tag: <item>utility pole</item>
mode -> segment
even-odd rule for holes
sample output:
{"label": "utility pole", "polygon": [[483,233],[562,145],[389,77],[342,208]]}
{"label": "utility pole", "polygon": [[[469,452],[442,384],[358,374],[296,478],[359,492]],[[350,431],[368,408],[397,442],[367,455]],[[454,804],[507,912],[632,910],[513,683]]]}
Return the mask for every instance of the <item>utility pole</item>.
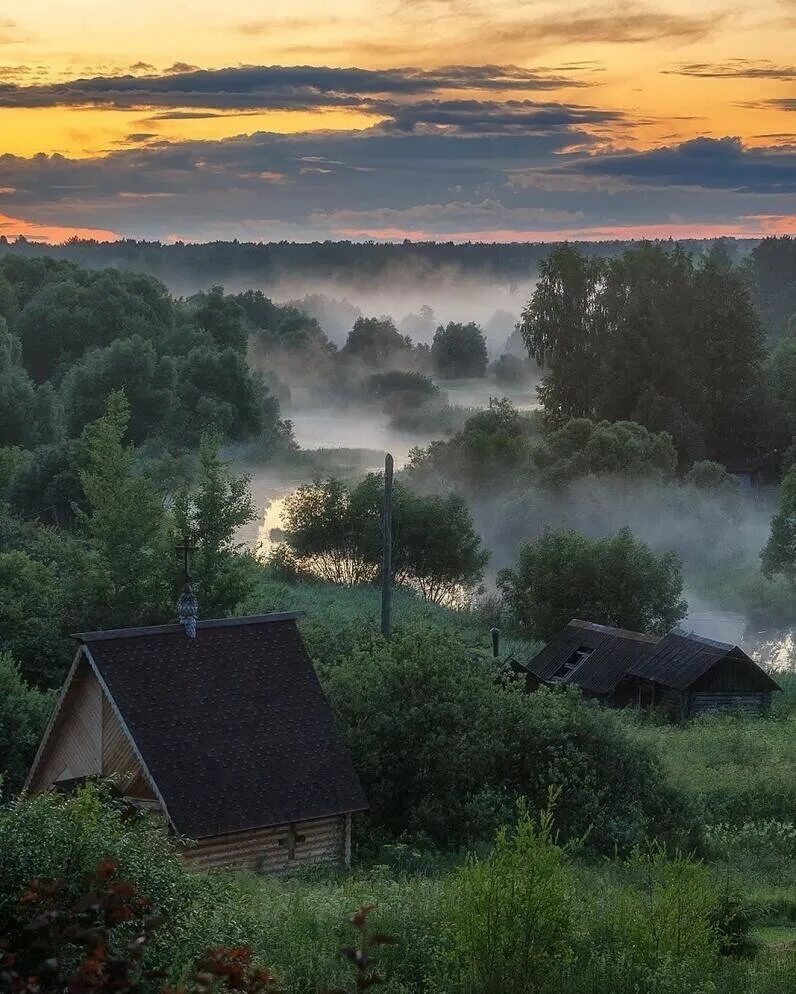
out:
{"label": "utility pole", "polygon": [[384,637],[389,639],[391,632],[392,571],[392,511],[394,462],[391,454],[387,453],[385,457],[384,490],[384,499],[382,521],[383,553],[382,572],[381,630]]}

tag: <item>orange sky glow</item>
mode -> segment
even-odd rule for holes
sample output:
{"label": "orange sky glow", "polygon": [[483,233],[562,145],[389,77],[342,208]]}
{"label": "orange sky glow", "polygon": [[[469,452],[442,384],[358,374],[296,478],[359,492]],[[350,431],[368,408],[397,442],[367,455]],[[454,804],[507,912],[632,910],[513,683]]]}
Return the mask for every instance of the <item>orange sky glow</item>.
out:
{"label": "orange sky glow", "polygon": [[[143,236],[185,230],[188,238],[212,237],[229,209],[231,222],[290,237],[453,238],[460,240],[550,240],[554,238],[690,237],[794,232],[795,215],[782,198],[793,192],[794,114],[796,107],[796,7],[793,0],[765,0],[741,9],[727,0],[625,2],[569,0],[344,0],[296,0],[287,13],[281,5],[232,0],[221,6],[208,0],[136,0],[135,13],[119,0],[77,0],[63,5],[44,0],[8,0],[0,17],[0,211],[0,234],[41,238]],[[682,171],[657,177],[655,191],[675,184],[681,191],[665,209],[658,192],[577,205],[584,224],[557,226],[554,215],[565,203],[551,194],[551,174],[567,156],[581,153],[590,176],[588,158],[675,148],[693,140],[739,138],[744,167],[716,166],[720,181],[696,175],[691,187],[705,181],[713,216],[686,217],[689,181]],[[518,81],[453,77],[422,92],[403,86],[351,94],[333,81],[275,92],[273,81],[259,82],[256,99],[246,89],[192,91],[179,77],[201,70],[305,66],[340,70],[435,72],[445,67],[516,67]],[[497,222],[435,224],[333,223],[334,210],[355,211],[367,170],[383,170],[384,203],[370,186],[368,210],[412,210],[411,175],[397,179],[389,156],[361,156],[366,140],[383,135],[417,151],[415,205],[493,202],[504,205]],[[495,179],[500,168],[507,177],[528,168],[533,174],[521,204]],[[440,144],[461,138],[484,177],[453,173],[463,163]],[[274,153],[259,152],[255,166],[235,154],[252,135],[273,135]],[[283,199],[268,201],[251,185],[254,174],[294,192],[292,214]],[[543,210],[549,203],[551,221],[538,227],[510,217],[513,206]],[[162,197],[162,215],[132,216],[129,199]],[[99,172],[81,171],[81,165],[119,169],[119,186],[97,190]],[[212,187],[190,186],[201,170],[222,172],[229,182]],[[113,80],[132,76],[141,81],[140,94],[122,95]],[[138,189],[151,164],[162,171],[150,193]],[[623,166],[613,183],[650,183]],[[313,146],[309,155],[277,142],[290,137]],[[186,198],[194,191],[208,216],[201,222]],[[546,124],[521,118],[543,104]],[[447,189],[439,178],[443,162],[452,163]],[[318,135],[335,149],[327,166]],[[323,210],[333,217],[326,229],[316,227]],[[176,155],[184,150],[196,157],[189,167]],[[317,185],[334,173],[342,185]],[[471,154],[476,140],[483,143],[483,156]],[[542,83],[527,82],[522,73],[543,77]],[[203,159],[202,142],[218,162]],[[529,187],[548,190],[532,198]]]}

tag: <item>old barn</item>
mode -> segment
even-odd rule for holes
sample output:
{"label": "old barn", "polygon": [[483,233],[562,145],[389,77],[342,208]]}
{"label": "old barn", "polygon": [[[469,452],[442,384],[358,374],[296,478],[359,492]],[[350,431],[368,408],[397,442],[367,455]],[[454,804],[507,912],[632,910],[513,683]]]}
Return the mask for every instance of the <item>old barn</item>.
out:
{"label": "old barn", "polygon": [[706,712],[737,711],[764,713],[770,708],[772,692],[780,689],[773,679],[739,647],[675,630],[662,638],[574,619],[527,665],[530,682],[551,685],[575,685],[587,694],[614,706],[661,707],[675,720],[685,720]]}
{"label": "old barn", "polygon": [[295,864],[350,861],[351,817],[368,806],[350,755],[341,738],[296,625],[296,612],[212,621],[89,633],[78,636],[80,646],[28,777],[26,790],[37,792],[85,778],[114,775],[125,798],[163,818],[173,833],[183,841],[185,862],[200,867],[224,866],[278,873]]}

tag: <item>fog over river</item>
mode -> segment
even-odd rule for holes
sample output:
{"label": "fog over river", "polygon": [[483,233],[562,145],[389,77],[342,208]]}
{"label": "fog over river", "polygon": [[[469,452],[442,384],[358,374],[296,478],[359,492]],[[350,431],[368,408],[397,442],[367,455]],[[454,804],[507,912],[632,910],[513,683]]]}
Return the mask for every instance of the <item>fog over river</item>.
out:
{"label": "fog over river", "polygon": [[[487,588],[493,584],[497,569],[513,564],[520,545],[548,527],[573,527],[593,535],[614,532],[625,523],[658,551],[673,547],[683,559],[686,575],[701,575],[700,591],[685,589],[690,611],[682,627],[702,635],[743,646],[764,664],[779,669],[796,667],[796,644],[793,630],[766,629],[717,592],[715,599],[705,592],[705,575],[711,587],[712,569],[723,570],[736,554],[755,558],[767,535],[773,495],[749,495],[743,499],[740,519],[728,520],[726,512],[709,498],[689,494],[673,499],[679,490],[658,484],[622,485],[621,497],[612,492],[610,483],[581,481],[564,497],[543,497],[536,492],[507,495],[505,500],[471,504],[477,528],[492,555],[486,579]],[[412,447],[427,445],[436,436],[397,431],[390,426],[388,415],[369,410],[311,406],[311,398],[299,394],[283,412],[293,422],[295,439],[303,450],[323,450],[329,468],[320,470],[320,475],[354,475],[382,469],[385,451],[392,452],[397,470],[406,464]],[[255,500],[264,515],[241,538],[265,555],[278,537],[285,498],[314,476],[311,468],[270,468],[253,474],[252,484]],[[489,381],[444,384],[451,403],[474,408],[488,406],[489,398],[504,393]],[[536,405],[532,387],[511,397],[517,407],[528,409]]]}

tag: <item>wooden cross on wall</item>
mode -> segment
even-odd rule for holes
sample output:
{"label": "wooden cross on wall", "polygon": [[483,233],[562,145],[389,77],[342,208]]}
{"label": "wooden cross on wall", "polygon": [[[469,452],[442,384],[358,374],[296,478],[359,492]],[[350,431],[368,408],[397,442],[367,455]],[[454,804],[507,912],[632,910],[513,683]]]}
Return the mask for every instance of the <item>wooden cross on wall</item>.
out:
{"label": "wooden cross on wall", "polygon": [[287,859],[293,862],[296,858],[296,844],[306,842],[306,836],[297,834],[295,824],[290,824],[285,838],[279,840],[279,846],[287,848]]}

